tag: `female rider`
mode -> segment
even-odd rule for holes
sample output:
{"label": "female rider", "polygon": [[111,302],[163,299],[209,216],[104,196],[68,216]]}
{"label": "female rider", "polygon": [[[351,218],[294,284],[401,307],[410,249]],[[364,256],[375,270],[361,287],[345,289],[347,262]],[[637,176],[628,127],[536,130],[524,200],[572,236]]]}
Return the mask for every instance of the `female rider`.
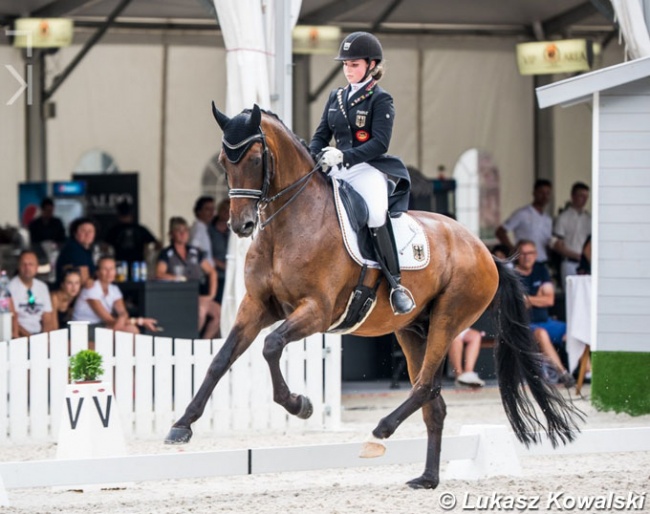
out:
{"label": "female rider", "polygon": [[[407,314],[416,307],[411,293],[400,284],[400,271],[398,257],[390,222],[389,215],[398,215],[407,210],[410,181],[408,171],[400,159],[386,154],[392,133],[394,114],[393,98],[377,84],[384,71],[382,66],[383,54],[382,46],[375,36],[366,32],[354,32],[343,40],[336,60],[342,61],[344,74],[349,86],[332,91],[325,106],[322,118],[310,144],[310,151],[325,172],[330,170],[330,176],[346,181],[365,199],[369,213],[368,223],[377,259],[391,287],[390,302],[395,314]],[[336,148],[328,146],[333,136],[336,142]],[[389,180],[392,191],[389,199]]]}

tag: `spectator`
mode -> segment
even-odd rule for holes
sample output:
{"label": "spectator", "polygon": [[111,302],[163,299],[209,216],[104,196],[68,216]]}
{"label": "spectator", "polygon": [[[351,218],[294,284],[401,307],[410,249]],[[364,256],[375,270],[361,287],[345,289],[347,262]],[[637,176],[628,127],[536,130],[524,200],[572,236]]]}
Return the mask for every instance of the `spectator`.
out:
{"label": "spectator", "polygon": [[147,245],[154,243],[159,250],[160,246],[156,239],[147,228],[140,224],[136,223],[133,213],[133,207],[128,201],[124,201],[117,204],[118,220],[117,224],[109,230],[104,241],[113,247],[116,261],[125,261],[129,263],[145,261],[145,250]]}
{"label": "spectator", "polygon": [[212,250],[212,242],[210,232],[211,222],[215,214],[215,207],[214,198],[207,196],[201,196],[195,201],[194,210],[195,220],[190,231],[190,244],[199,249],[205,253],[205,258],[209,261],[211,265],[214,265]]}
{"label": "spectator", "polygon": [[71,236],[63,247],[56,261],[56,285],[59,286],[66,270],[74,268],[78,269],[80,273],[82,281],[82,286],[86,285],[94,275],[96,268],[93,258],[93,251],[92,249],[96,233],[96,229],[92,220],[88,218],[78,218],[71,223],[70,228]]}
{"label": "spectator", "polygon": [[[482,335],[479,331],[472,328],[468,328],[464,330],[453,340],[448,353],[449,359],[455,376],[455,380],[457,385],[472,387],[483,387],[485,383],[474,370],[474,369],[480,350]],[[464,366],[463,363],[463,349],[465,349],[464,356]]]}
{"label": "spectator", "polygon": [[537,252],[534,242],[527,240],[521,240],[518,244],[517,249],[518,255],[515,270],[519,275],[525,292],[524,298],[527,307],[530,311],[531,328],[543,354],[548,358],[558,372],[558,380],[568,388],[576,383],[564,366],[557,352],[565,347],[566,323],[550,318],[548,310],[554,305],[555,294],[548,270],[544,263],[536,262]]}
{"label": "spectator", "polygon": [[9,288],[17,318],[18,328],[18,338],[44,332],[48,332],[54,329],[54,325],[52,309],[48,287],[45,283],[37,279],[38,259],[36,253],[31,250],[25,250],[19,255],[18,270],[18,275],[9,282]]}
{"label": "spectator", "polygon": [[184,218],[178,217],[171,217],[169,229],[171,244],[160,252],[156,269],[156,278],[164,280],[199,280],[199,310],[198,329],[202,336],[208,339],[219,337],[220,317],[220,305],[214,301],[217,283],[216,271],[201,250],[188,244],[189,236],[188,224]]}
{"label": "spectator", "polygon": [[98,263],[96,279],[90,287],[85,287],[81,292],[75,303],[72,317],[73,321],[89,321],[92,327],[105,327],[113,330],[134,333],[139,333],[138,327],[142,327],[152,332],[157,332],[157,320],[150,318],[129,318],[120,289],[113,283],[116,276],[116,267],[114,257],[101,257]]}
{"label": "spectator", "polygon": [[508,231],[512,231],[515,239],[515,244],[524,239],[532,241],[538,249],[537,261],[544,263],[548,261],[547,247],[550,243],[552,235],[552,220],[545,210],[550,201],[552,189],[551,181],[544,179],[538,179],[535,183],[533,193],[533,200],[532,204],[522,207],[513,212],[505,222],[497,228],[495,234],[501,244],[506,246],[511,254],[514,246],[508,235]]}
{"label": "spectator", "polygon": [[64,227],[60,218],[54,216],[54,204],[52,198],[44,198],[41,203],[41,215],[32,220],[28,227],[31,245],[38,245],[44,241],[52,241],[56,243],[60,246],[65,242],[66,236]]}
{"label": "spectator", "polygon": [[212,226],[211,235],[214,264],[217,274],[217,292],[214,300],[221,305],[225,282],[226,260],[230,230],[228,223],[229,219],[230,201],[227,197],[219,203],[216,215],[212,221]]}
{"label": "spectator", "polygon": [[53,312],[54,325],[54,329],[66,328],[67,324],[72,318],[74,303],[81,290],[81,276],[79,271],[75,269],[71,269],[66,271],[63,279],[60,288],[50,293]]}
{"label": "spectator", "polygon": [[580,260],[583,245],[591,233],[591,214],[584,208],[589,198],[589,186],[581,182],[575,182],[571,190],[571,200],[569,206],[557,216],[553,230],[553,249],[563,257],[560,270],[561,274],[562,285],[564,289],[567,276],[577,274],[577,270]]}

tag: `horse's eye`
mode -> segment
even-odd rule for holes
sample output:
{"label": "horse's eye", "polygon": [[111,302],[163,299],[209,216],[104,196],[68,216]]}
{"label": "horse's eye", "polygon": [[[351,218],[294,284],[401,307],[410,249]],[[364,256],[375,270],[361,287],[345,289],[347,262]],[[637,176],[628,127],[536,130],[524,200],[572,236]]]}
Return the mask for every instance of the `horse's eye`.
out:
{"label": "horse's eye", "polygon": [[261,163],[261,157],[257,156],[253,159],[253,163],[255,166],[259,166]]}

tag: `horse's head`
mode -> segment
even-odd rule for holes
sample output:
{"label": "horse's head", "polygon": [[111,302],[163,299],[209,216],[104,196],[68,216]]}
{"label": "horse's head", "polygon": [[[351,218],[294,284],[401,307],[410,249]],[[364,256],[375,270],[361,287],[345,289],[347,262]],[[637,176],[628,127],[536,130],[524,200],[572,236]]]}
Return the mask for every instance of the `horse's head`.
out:
{"label": "horse's head", "polygon": [[270,175],[268,160],[268,151],[263,133],[261,129],[261,110],[256,104],[252,110],[247,110],[231,118],[220,112],[212,103],[213,115],[223,132],[222,149],[220,157],[220,161],[226,171],[231,201],[230,216],[230,225],[233,231],[240,237],[248,237],[253,233],[257,220],[257,205],[260,200],[266,197],[269,187]]}
{"label": "horse's head", "polygon": [[[212,103],[213,115],[223,131],[222,149],[219,159],[226,171],[231,201],[230,224],[233,231],[241,237],[251,236],[258,222],[261,230],[304,189],[309,178],[313,176],[316,169],[305,145],[272,113],[263,113],[257,105],[231,118],[220,112]],[[282,206],[274,210],[271,204],[280,198],[284,198]],[[273,213],[265,217],[267,207]]]}

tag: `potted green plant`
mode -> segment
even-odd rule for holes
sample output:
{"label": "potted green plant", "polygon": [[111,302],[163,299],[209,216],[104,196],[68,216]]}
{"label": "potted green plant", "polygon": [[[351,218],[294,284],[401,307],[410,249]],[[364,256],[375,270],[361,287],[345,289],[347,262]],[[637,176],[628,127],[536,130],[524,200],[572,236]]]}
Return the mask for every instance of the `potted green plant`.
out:
{"label": "potted green plant", "polygon": [[102,365],[102,355],[93,350],[82,350],[70,357],[70,371],[71,379],[75,382],[95,382],[104,372]]}

